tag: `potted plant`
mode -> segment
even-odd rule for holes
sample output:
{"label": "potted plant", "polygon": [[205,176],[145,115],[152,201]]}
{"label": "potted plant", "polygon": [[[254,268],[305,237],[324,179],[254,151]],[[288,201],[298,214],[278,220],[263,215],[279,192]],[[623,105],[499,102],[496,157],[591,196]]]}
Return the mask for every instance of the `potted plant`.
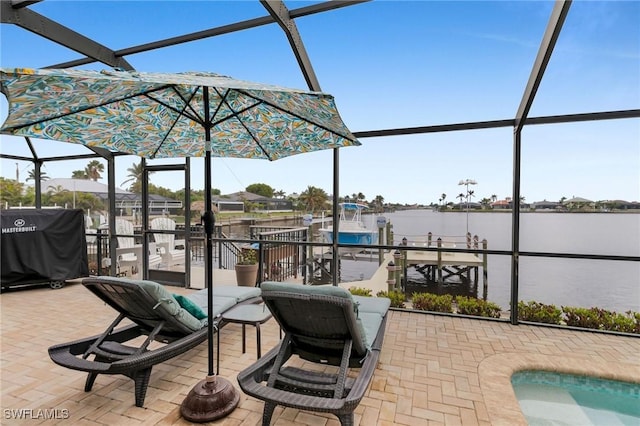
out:
{"label": "potted plant", "polygon": [[255,249],[247,248],[243,248],[240,254],[235,267],[237,284],[239,286],[255,286],[257,281],[258,271],[257,251]]}

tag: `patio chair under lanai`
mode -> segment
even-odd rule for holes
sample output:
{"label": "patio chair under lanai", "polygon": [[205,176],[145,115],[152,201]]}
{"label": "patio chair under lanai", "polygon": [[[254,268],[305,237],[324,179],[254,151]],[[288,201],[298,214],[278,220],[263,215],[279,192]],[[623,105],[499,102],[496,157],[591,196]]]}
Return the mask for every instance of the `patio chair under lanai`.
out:
{"label": "patio chair under lanai", "polygon": [[[158,252],[162,258],[162,263],[166,265],[169,270],[172,266],[186,263],[185,262],[185,243],[184,239],[177,240],[174,235],[170,234],[154,233],[154,237]],[[157,230],[174,231],[176,228],[176,224],[174,220],[166,217],[160,217],[152,219],[149,226],[153,230]]]}
{"label": "patio chair under lanai", "polygon": [[[83,285],[103,301],[118,312],[118,316],[102,334],[49,347],[49,355],[55,363],[68,368],[88,373],[84,390],[89,393],[99,375],[124,375],[135,381],[135,406],[143,407],[151,372],[153,366],[166,361],[196,347],[207,339],[207,309],[208,299],[206,289],[186,296],[175,295],[156,282],[112,277],[84,278]],[[214,319],[237,304],[256,302],[260,295],[260,289],[228,286],[215,287],[212,309]],[[224,322],[214,320],[217,330],[223,326]],[[124,319],[134,323],[120,326]]]}
{"label": "patio chair under lanai", "polygon": [[[238,374],[238,382],[245,393],[265,401],[262,425],[269,425],[276,406],[280,405],[304,410],[336,414],[342,425],[352,425],[354,421],[354,411],[362,399],[372,379],[382,346],[390,300],[386,298],[352,296],[346,289],[332,286],[308,286],[286,283],[266,282],[261,285],[263,299],[285,334],[282,342],[254,364]],[[311,371],[287,365],[287,361],[294,354],[304,360],[325,365],[338,366],[335,373]],[[347,376],[350,368],[357,374],[355,378]]]}

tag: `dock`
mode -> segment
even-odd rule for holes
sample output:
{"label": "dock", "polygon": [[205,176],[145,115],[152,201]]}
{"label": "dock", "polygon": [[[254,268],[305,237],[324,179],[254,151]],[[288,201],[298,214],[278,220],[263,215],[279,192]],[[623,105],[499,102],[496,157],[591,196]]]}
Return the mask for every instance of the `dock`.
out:
{"label": "dock", "polygon": [[454,282],[454,278],[458,278],[457,283],[465,282],[477,289],[479,276],[479,268],[483,269],[482,281],[483,285],[483,297],[486,297],[488,284],[487,263],[486,255],[481,257],[472,253],[448,251],[446,252],[426,251],[402,248],[394,252],[385,253],[382,262],[370,279],[364,280],[340,283],[343,288],[358,287],[372,289],[372,296],[381,291],[387,291],[392,288],[398,290],[402,288],[401,282],[405,282],[408,268],[412,267],[424,276],[427,282],[433,284],[442,284]]}
{"label": "dock", "polygon": [[478,276],[478,267],[483,266],[484,260],[472,253],[440,252],[433,252],[410,250],[406,250],[406,264],[413,267],[431,281],[443,282],[452,277],[466,275],[467,280],[471,281],[471,274],[473,271],[476,283]]}

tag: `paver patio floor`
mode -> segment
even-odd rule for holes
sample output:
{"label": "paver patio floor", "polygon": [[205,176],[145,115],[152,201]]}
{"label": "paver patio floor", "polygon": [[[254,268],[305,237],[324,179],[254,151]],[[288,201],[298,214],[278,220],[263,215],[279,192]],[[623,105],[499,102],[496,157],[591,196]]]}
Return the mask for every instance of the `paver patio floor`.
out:
{"label": "paver patio floor", "polygon": [[[370,389],[356,411],[355,422],[360,425],[506,425],[525,424],[509,381],[512,371],[529,368],[540,368],[584,374],[588,373],[640,383],[640,338],[525,325],[514,326],[507,323],[397,311],[390,314],[379,364]],[[115,317],[115,312],[79,284],[70,284],[61,289],[38,288],[6,292],[0,295],[1,323],[0,372],[2,424],[147,425],[189,424],[180,417],[179,408],[188,391],[207,374],[207,343],[153,368],[144,408],[134,407],[133,380],[119,376],[99,376],[91,392],[84,392],[85,374],[57,366],[48,357],[47,348],[52,345],[100,333]],[[254,362],[256,354],[255,335],[251,327],[247,327],[247,352],[241,354],[241,325],[229,324],[221,330],[221,375],[237,386],[236,377],[239,371]],[[263,403],[240,393],[240,405],[229,416],[212,423],[226,425],[260,425]],[[278,407],[272,425],[339,425],[336,417]],[[262,326],[262,353],[277,344],[279,336],[277,324],[271,319]],[[43,419],[43,413],[57,410],[57,419]],[[186,293],[193,290],[172,287],[173,292]],[[18,414],[31,418],[17,419]]]}

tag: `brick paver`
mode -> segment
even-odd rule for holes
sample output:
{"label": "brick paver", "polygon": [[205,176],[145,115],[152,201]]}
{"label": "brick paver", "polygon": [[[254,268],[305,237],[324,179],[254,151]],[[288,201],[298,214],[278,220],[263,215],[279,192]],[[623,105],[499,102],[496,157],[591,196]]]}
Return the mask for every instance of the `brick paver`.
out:
{"label": "brick paver", "polygon": [[[372,384],[356,413],[356,425],[511,425],[525,423],[509,382],[512,371],[527,368],[542,368],[575,373],[588,373],[640,383],[640,339],[543,327],[529,326],[398,311],[392,311],[388,320],[384,346]],[[144,408],[134,407],[133,381],[119,376],[99,376],[91,392],[83,392],[85,374],[60,367],[50,361],[47,352],[49,346],[102,332],[115,316],[114,311],[78,284],[70,284],[61,289],[38,288],[6,292],[0,295],[1,324],[0,347],[1,424],[158,425],[188,425],[181,417],[178,408],[187,393],[207,372],[207,344],[202,345],[153,369]],[[240,325],[228,324],[221,332],[221,375],[237,386],[236,377],[238,372],[255,361],[255,339],[248,333],[246,354],[241,353]],[[263,403],[241,393],[240,406],[227,417],[213,423],[225,425],[257,425],[261,420]],[[277,408],[272,425],[296,424],[330,426],[339,424],[334,416]],[[263,354],[277,343],[279,334],[275,322],[271,320],[262,326]],[[45,413],[50,414],[56,409],[57,419],[44,419]],[[187,293],[192,290],[172,288],[174,292]],[[15,419],[20,414],[32,419]]]}

